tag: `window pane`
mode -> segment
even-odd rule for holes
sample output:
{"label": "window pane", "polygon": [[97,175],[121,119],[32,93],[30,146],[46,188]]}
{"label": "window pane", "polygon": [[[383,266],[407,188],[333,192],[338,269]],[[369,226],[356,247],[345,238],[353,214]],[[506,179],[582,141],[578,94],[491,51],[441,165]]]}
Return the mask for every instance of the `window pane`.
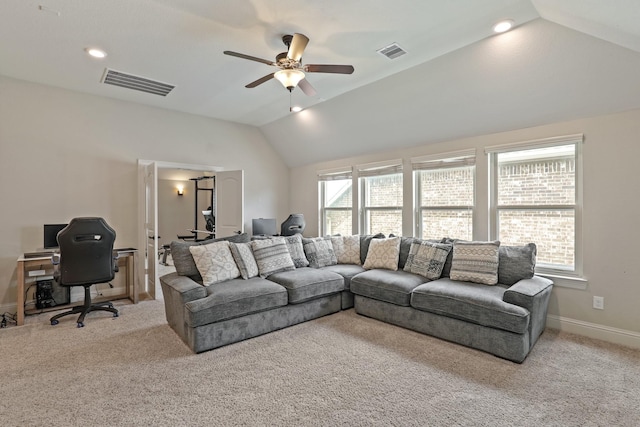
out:
{"label": "window pane", "polygon": [[499,210],[499,238],[501,245],[520,245],[532,242],[537,244],[537,263],[556,267],[574,269],[575,259],[574,235],[575,229],[575,216],[573,210]]}
{"label": "window pane", "polygon": [[575,144],[563,146],[504,153],[498,153],[498,205],[575,205]]}
{"label": "window pane", "polygon": [[402,192],[403,194],[402,179],[402,174],[395,174],[391,175],[387,175],[363,178],[365,181],[365,207],[402,207],[403,201]]}
{"label": "window pane", "polygon": [[326,210],[325,234],[332,235],[337,234],[346,235],[352,235],[352,213],[349,209],[349,211],[339,210],[341,211]]}
{"label": "window pane", "polygon": [[425,170],[419,171],[420,187],[420,205],[433,207],[436,206],[472,206],[474,203],[474,166],[447,169]]}
{"label": "window pane", "polygon": [[346,180],[325,181],[323,182],[324,188],[324,192],[325,198],[324,203],[324,207],[352,207],[352,182],[351,178]]}
{"label": "window pane", "polygon": [[387,236],[392,233],[397,236],[402,236],[402,209],[392,210],[367,210],[367,218],[366,222],[369,228],[364,232],[368,234],[384,233]]}
{"label": "window pane", "polygon": [[422,210],[422,239],[439,239],[444,237],[448,237],[456,239],[472,240],[472,227],[473,215],[471,210]]}

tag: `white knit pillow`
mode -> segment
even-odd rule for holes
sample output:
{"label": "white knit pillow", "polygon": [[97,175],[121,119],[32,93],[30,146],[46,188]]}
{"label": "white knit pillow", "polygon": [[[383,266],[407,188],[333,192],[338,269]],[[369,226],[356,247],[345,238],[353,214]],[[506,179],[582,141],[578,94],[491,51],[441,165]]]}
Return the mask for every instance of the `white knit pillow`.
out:
{"label": "white knit pillow", "polygon": [[351,236],[335,236],[331,237],[331,240],[338,264],[350,264],[361,265],[360,254],[360,235],[353,235]]}
{"label": "white knit pillow", "polygon": [[207,286],[217,283],[236,278],[240,276],[240,272],[235,262],[229,247],[229,241],[222,241],[209,244],[196,246],[190,246],[189,249],[192,255],[197,268],[203,280],[203,285]]}
{"label": "white knit pillow", "polygon": [[489,285],[496,285],[498,281],[499,249],[500,241],[477,242],[473,242],[454,242],[453,247],[453,255],[450,276],[451,280],[465,281]]}
{"label": "white knit pillow", "polygon": [[398,269],[398,264],[399,258],[401,237],[396,237],[381,239],[372,239],[369,248],[365,262],[363,266],[366,269],[385,269],[395,271]]}

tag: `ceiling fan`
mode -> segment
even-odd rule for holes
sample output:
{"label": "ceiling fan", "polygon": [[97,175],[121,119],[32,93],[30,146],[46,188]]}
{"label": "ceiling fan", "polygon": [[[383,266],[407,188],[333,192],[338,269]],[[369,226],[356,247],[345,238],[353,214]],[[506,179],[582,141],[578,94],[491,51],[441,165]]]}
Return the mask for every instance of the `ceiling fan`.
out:
{"label": "ceiling fan", "polygon": [[291,92],[298,85],[306,95],[311,96],[315,95],[316,91],[307,80],[305,73],[326,73],[351,74],[355,71],[352,65],[302,64],[302,55],[309,41],[308,37],[302,34],[296,33],[292,35],[285,35],[281,38],[283,42],[287,47],[289,51],[277,54],[275,62],[231,51],[223,51],[224,54],[254,61],[277,67],[279,70],[269,74],[257,80],[246,85],[245,88],[253,88],[274,78],[281,82],[285,88]]}

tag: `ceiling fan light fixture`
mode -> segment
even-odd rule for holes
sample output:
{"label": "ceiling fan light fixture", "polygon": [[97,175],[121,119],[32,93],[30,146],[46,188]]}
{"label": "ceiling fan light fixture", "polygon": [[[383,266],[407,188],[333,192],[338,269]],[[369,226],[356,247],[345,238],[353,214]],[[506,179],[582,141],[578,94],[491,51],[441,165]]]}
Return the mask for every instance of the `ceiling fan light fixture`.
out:
{"label": "ceiling fan light fixture", "polygon": [[284,69],[274,73],[274,77],[283,84],[284,87],[291,91],[296,87],[301,80],[305,78],[305,74],[301,71],[296,69]]}

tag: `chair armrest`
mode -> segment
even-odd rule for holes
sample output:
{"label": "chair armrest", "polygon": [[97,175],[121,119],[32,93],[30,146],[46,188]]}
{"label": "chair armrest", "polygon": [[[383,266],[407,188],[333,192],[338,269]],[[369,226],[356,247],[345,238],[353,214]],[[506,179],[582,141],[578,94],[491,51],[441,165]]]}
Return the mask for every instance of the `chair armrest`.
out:
{"label": "chair armrest", "polygon": [[169,324],[186,343],[187,338],[185,326],[186,325],[185,304],[188,302],[203,298],[207,296],[206,288],[186,276],[181,276],[174,272],[160,277],[160,281],[162,289],[165,308],[166,319]]}
{"label": "chair armrest", "polygon": [[524,279],[519,281],[506,290],[503,296],[503,301],[526,308],[530,313],[530,322],[529,326],[530,340],[530,345],[533,346],[544,329],[546,325],[547,310],[553,284],[552,280],[538,276],[534,276],[530,279]]}

